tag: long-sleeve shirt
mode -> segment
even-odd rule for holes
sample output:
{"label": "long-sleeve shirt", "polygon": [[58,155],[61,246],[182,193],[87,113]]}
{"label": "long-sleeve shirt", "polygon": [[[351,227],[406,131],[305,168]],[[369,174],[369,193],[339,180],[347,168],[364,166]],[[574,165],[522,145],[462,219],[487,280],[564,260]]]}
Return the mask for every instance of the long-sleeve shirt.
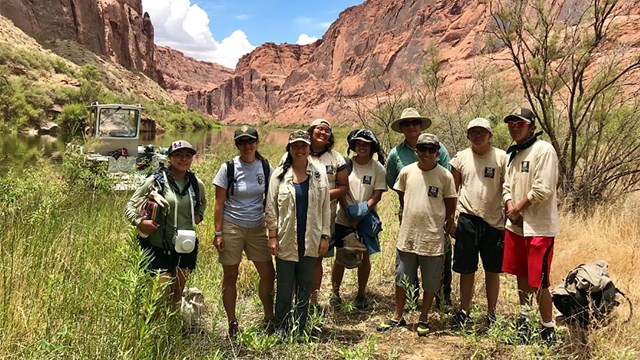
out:
{"label": "long-sleeve shirt", "polygon": [[[402,168],[413,163],[418,161],[418,157],[412,148],[404,141],[392,149],[387,158],[386,163],[386,182],[388,187],[393,189],[393,187]],[[450,156],[445,146],[440,142],[439,155],[435,162],[448,170],[450,170]]]}
{"label": "long-sleeve shirt", "polygon": [[[291,168],[287,170],[282,181],[277,178],[283,171],[282,165],[274,170],[270,181],[265,210],[266,227],[270,230],[275,229],[279,243],[278,258],[287,261],[299,261],[297,237],[295,188],[293,184],[293,172]],[[322,235],[330,236],[331,212],[328,181],[325,172],[318,168],[312,161],[308,161],[306,171],[309,178],[307,225],[305,236],[305,245],[304,256],[319,257],[318,251]]]}
{"label": "long-sleeve shirt", "polygon": [[523,225],[522,229],[507,219],[506,229],[523,236],[557,236],[559,232],[556,191],[558,178],[558,158],[554,148],[549,142],[538,140],[528,148],[518,152],[507,168],[507,172],[503,186],[503,202],[510,200],[515,204],[527,197],[532,204],[522,211]]}
{"label": "long-sleeve shirt", "polygon": [[[198,194],[199,200],[194,198],[190,199],[190,193],[195,197],[195,192],[190,192],[183,196],[177,196],[167,181],[164,185],[164,198],[168,201],[169,205],[158,209],[158,214],[155,221],[158,225],[158,229],[149,235],[149,243],[153,246],[161,248],[166,248],[165,244],[173,246],[174,242],[174,238],[178,229],[185,230],[195,230],[193,226],[192,214],[196,215],[205,213],[207,203],[204,184],[198,178]],[[145,181],[134,193],[127,203],[125,209],[125,215],[132,225],[137,226],[143,219],[139,211],[134,205],[148,193],[148,189],[154,180],[154,176],[149,176]],[[186,178],[181,181],[175,181],[182,189],[186,184]],[[177,223],[174,221],[176,208],[177,208]],[[193,205],[195,207],[193,211],[189,208]]]}

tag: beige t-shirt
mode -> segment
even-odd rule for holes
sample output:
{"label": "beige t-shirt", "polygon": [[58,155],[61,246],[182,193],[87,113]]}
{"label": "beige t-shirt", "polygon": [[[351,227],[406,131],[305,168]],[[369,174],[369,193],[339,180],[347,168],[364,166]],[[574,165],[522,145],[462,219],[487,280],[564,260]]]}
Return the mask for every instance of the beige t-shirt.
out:
{"label": "beige t-shirt", "polygon": [[418,167],[418,163],[414,163],[402,168],[394,186],[395,190],[404,192],[404,204],[403,217],[398,237],[397,250],[412,253],[423,256],[437,256],[445,254],[444,241],[445,241],[443,228],[445,220],[446,211],[444,199],[457,197],[453,177],[450,172],[440,165],[429,171],[423,171]]}
{"label": "beige t-shirt", "polygon": [[450,163],[461,175],[461,185],[457,207],[458,212],[480,217],[491,226],[500,230],[504,229],[505,220],[502,197],[502,187],[506,171],[506,165],[507,157],[505,151],[492,147],[488,153],[481,155],[474,153],[470,147],[457,153]]}
{"label": "beige t-shirt", "polygon": [[[385,179],[385,167],[378,162],[371,159],[367,164],[361,165],[352,159],[352,171],[349,177],[349,191],[345,198],[347,204],[352,205],[362,201],[366,201],[370,199],[375,190],[387,191],[387,187]],[[338,203],[338,210],[336,222],[338,224],[349,226],[349,221],[344,211]]]}
{"label": "beige t-shirt", "polygon": [[555,150],[551,144],[542,140],[538,140],[527,149],[519,151],[512,162],[508,165],[503,190],[503,199],[505,203],[510,200],[516,204],[526,196],[532,204],[522,211],[523,222],[522,228],[507,220],[506,229],[523,236],[545,236],[556,237],[559,233],[556,190],[558,178],[558,159]]}

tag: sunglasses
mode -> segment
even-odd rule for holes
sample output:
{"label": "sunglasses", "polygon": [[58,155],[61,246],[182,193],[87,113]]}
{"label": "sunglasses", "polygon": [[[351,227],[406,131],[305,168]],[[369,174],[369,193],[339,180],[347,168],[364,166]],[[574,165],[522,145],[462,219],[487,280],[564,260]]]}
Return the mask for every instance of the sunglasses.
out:
{"label": "sunglasses", "polygon": [[439,148],[434,146],[423,145],[419,145],[415,148],[420,152],[427,152],[431,154],[434,154],[438,152],[439,150]]}
{"label": "sunglasses", "polygon": [[510,121],[507,123],[509,128],[525,128],[529,123],[525,121]]}
{"label": "sunglasses", "polygon": [[257,140],[255,139],[250,138],[248,139],[239,139],[235,141],[235,144],[238,145],[246,145],[255,144]]}
{"label": "sunglasses", "polygon": [[408,126],[417,126],[422,124],[422,120],[416,119],[414,120],[412,120],[402,121],[400,124],[401,127]]}

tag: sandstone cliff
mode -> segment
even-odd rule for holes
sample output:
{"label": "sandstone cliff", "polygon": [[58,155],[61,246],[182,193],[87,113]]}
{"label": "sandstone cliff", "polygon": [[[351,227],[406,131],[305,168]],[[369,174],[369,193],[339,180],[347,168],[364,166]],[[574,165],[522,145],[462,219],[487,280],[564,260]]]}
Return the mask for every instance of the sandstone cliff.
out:
{"label": "sandstone cliff", "polygon": [[141,0],[68,0],[46,1],[16,0],[1,0],[0,5],[0,14],[12,20],[16,26],[39,41],[70,40],[78,42],[96,54],[101,55],[129,69],[141,71],[162,84],[162,78],[158,75],[154,63],[154,29],[147,13],[143,14]]}
{"label": "sandstone cliff", "polygon": [[164,46],[156,46],[154,58],[157,69],[162,76],[165,83],[164,87],[174,99],[184,105],[188,93],[198,90],[211,90],[217,87],[227,78],[233,74],[233,70],[220,65],[196,60],[185,55],[181,52]]}

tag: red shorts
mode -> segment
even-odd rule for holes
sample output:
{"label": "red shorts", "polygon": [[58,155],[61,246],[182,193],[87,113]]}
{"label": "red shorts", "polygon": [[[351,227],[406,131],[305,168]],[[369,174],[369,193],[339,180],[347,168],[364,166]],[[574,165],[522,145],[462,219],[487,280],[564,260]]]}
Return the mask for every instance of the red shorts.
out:
{"label": "red shorts", "polygon": [[534,288],[541,288],[545,289],[549,287],[550,268],[553,255],[554,241],[554,237],[535,236],[531,237],[525,237],[505,229],[504,240],[504,255],[502,268],[503,272],[515,275],[519,277],[528,279],[528,284]]}

